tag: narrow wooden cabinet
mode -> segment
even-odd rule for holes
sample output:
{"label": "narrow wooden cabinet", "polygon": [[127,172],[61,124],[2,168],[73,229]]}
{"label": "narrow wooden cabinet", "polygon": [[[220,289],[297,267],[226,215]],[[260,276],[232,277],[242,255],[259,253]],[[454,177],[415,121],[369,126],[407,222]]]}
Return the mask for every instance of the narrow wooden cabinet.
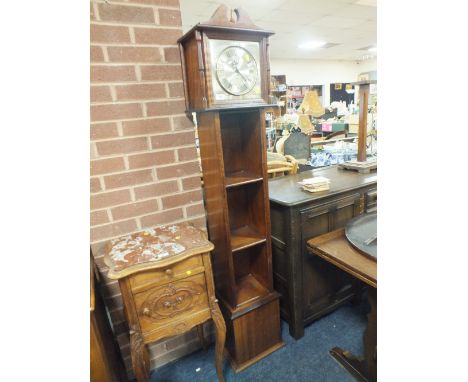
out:
{"label": "narrow wooden cabinet", "polygon": [[208,21],[197,24],[179,39],[187,114],[196,113],[200,151],[203,173],[205,207],[207,211],[209,236],[215,247],[212,254],[216,291],[227,327],[226,347],[234,370],[240,371],[282,346],[279,311],[279,295],[273,288],[270,217],[266,163],[265,122],[265,109],[274,106],[269,103],[269,82],[268,37],[274,34],[256,26],[243,9],[231,10],[221,4]]}
{"label": "narrow wooden cabinet", "polygon": [[250,109],[227,110],[211,112],[203,112],[197,114],[200,149],[204,179],[204,191],[210,239],[214,244],[213,258],[215,281],[221,308],[225,317],[227,328],[227,348],[233,368],[237,371],[242,370],[283,345],[280,333],[279,306],[279,295],[273,288],[271,252],[271,241],[266,164],[265,131],[263,109],[257,107]]}

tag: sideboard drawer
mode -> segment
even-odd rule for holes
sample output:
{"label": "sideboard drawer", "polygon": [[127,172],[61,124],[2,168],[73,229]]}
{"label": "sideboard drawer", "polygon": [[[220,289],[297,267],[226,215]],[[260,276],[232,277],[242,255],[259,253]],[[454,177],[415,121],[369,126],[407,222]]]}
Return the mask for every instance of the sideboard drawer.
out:
{"label": "sideboard drawer", "polygon": [[369,190],[366,194],[366,212],[373,212],[377,210],[377,189],[371,189],[373,190]]}
{"label": "sideboard drawer", "polygon": [[188,317],[204,310],[209,310],[205,280],[205,274],[202,273],[176,282],[157,287],[147,291],[135,294],[134,298],[141,329],[143,333],[155,330],[179,318]]}
{"label": "sideboard drawer", "polygon": [[151,286],[158,284],[163,285],[167,283],[191,276],[204,271],[203,262],[201,255],[195,256],[163,268],[138,273],[130,277],[130,284],[133,292],[136,293],[141,292]]}

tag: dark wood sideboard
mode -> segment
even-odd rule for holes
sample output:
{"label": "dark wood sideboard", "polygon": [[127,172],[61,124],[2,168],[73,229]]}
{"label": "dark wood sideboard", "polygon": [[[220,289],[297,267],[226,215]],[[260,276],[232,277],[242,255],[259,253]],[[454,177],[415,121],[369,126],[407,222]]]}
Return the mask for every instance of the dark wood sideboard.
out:
{"label": "dark wood sideboard", "polygon": [[[280,305],[282,318],[289,322],[289,332],[296,340],[304,335],[304,326],[328,313],[357,296],[363,286],[359,281],[320,258],[309,255],[306,248],[306,241],[317,236],[345,226],[350,219],[362,213],[377,210],[377,173],[362,174],[333,166],[269,180],[269,187],[274,283],[275,290],[281,294]],[[317,193],[304,192],[296,182],[314,176],[325,176],[331,180],[330,190]]]}

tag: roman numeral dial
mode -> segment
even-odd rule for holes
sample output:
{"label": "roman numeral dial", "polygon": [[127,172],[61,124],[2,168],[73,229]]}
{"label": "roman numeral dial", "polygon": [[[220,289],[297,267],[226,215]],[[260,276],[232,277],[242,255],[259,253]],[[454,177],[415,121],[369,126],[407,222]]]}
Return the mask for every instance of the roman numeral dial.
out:
{"label": "roman numeral dial", "polygon": [[243,95],[250,92],[256,84],[258,79],[258,66],[252,54],[244,48],[239,46],[230,46],[221,51],[217,59],[216,66],[216,78],[220,86],[228,93],[234,95]]}

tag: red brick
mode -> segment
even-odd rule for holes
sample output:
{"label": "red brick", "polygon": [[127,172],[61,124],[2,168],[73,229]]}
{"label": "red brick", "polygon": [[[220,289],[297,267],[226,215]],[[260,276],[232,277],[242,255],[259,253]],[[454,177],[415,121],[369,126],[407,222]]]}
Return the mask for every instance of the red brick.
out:
{"label": "red brick", "polygon": [[145,66],[141,66],[141,70],[142,80],[166,81],[173,80],[182,80],[181,69],[181,65],[147,65]]}
{"label": "red brick", "polygon": [[184,97],[184,93],[183,84],[181,83],[170,83],[168,84],[169,90],[169,96],[172,97]]}
{"label": "red brick", "polygon": [[121,154],[133,152],[146,150],[148,149],[146,137],[138,137],[136,138],[128,138],[109,141],[97,142],[96,145],[99,155],[104,155]]}
{"label": "red brick", "polygon": [[201,186],[201,180],[200,176],[197,176],[193,177],[182,179],[182,186],[184,190],[188,190],[198,188]]}
{"label": "red brick", "polygon": [[90,3],[90,20],[96,20],[96,16],[94,10],[93,5],[94,4]]}
{"label": "red brick", "polygon": [[129,156],[129,165],[130,169],[133,169],[145,167],[150,167],[158,165],[173,163],[175,161],[174,150],[169,150],[171,151],[155,152],[141,154],[137,155]]}
{"label": "red brick", "polygon": [[158,205],[156,199],[140,202],[117,207],[111,209],[112,216],[114,220],[120,220],[141,215],[145,215],[149,213],[154,212],[158,210]]}
{"label": "red brick", "polygon": [[[123,302],[121,296],[120,296],[113,298],[106,298],[105,300],[105,304],[109,310],[112,310],[119,309],[123,308]],[[125,336],[125,334],[122,336],[123,335],[118,336],[121,337]]]}
{"label": "red brick", "polygon": [[101,191],[101,187],[100,182],[98,178],[91,178],[90,181],[90,191],[91,193],[95,193]]}
{"label": "red brick", "polygon": [[116,26],[102,25],[98,25],[92,24],[90,27],[90,32],[91,42],[104,43],[130,43],[131,41],[128,27]]}
{"label": "red brick", "polygon": [[162,57],[159,49],[154,47],[107,47],[107,51],[109,56],[109,60],[113,62],[119,62],[136,63],[147,62],[156,63],[162,61]]}
{"label": "red brick", "polygon": [[174,133],[166,135],[151,136],[151,144],[153,149],[157,149],[173,147],[186,145],[191,144],[195,144],[195,138],[193,130],[188,132],[178,133]]}
{"label": "red brick", "polygon": [[162,198],[163,209],[170,209],[176,207],[194,203],[202,200],[201,190],[189,191],[191,192],[182,193],[165,197]]}
{"label": "red brick", "polygon": [[145,4],[154,5],[173,6],[175,6],[173,7],[179,6],[179,0],[128,0],[128,2],[133,3]]}
{"label": "red brick", "polygon": [[164,115],[183,114],[185,110],[185,103],[182,99],[181,101],[173,101],[151,102],[147,103],[147,116],[160,116]]}
{"label": "red brick", "polygon": [[136,103],[131,104],[117,104],[99,105],[95,105],[91,106],[91,121],[97,121],[114,120],[136,118],[143,116],[141,105]]}
{"label": "red brick", "polygon": [[135,69],[133,66],[91,66],[91,83],[100,82],[123,82],[134,81],[136,80]]}
{"label": "red brick", "polygon": [[91,161],[91,165],[90,170],[91,175],[96,175],[114,172],[125,170],[125,164],[123,158],[119,157],[120,158],[112,158],[99,160],[95,160]]}
{"label": "red brick", "polygon": [[171,181],[161,182],[134,188],[136,200],[143,199],[152,197],[156,197],[167,194],[173,193],[179,191],[176,179]]}
{"label": "red brick", "polygon": [[136,222],[133,218],[132,220],[130,220],[114,223],[93,228],[91,228],[91,241],[96,241],[104,239],[123,235],[137,230],[137,226]]}
{"label": "red brick", "polygon": [[168,118],[153,118],[149,119],[143,119],[132,121],[126,121],[122,122],[123,128],[123,136],[148,134],[161,132],[170,131],[171,129],[170,123]]}
{"label": "red brick", "polygon": [[159,15],[160,25],[169,26],[181,26],[182,22],[181,21],[181,15],[179,10],[163,9],[159,9]]}
{"label": "red brick", "polygon": [[95,102],[105,102],[112,101],[112,97],[110,92],[110,88],[106,86],[91,86],[90,91],[90,100],[92,103]]}
{"label": "red brick", "polygon": [[115,21],[133,23],[153,23],[155,22],[153,10],[150,8],[121,5],[109,4],[102,3],[98,5],[99,14],[101,20],[106,21]]}
{"label": "red brick", "polygon": [[90,139],[93,140],[110,138],[119,136],[118,135],[118,131],[116,123],[110,122],[112,123],[107,123],[91,124],[90,131]]}
{"label": "red brick", "polygon": [[183,218],[183,212],[182,208],[177,208],[179,209],[169,210],[150,215],[141,217],[140,219],[142,227],[151,227],[163,224],[167,224]]}
{"label": "red brick", "polygon": [[193,129],[194,125],[193,123],[188,117],[184,116],[179,116],[181,117],[174,117],[172,118],[173,122],[174,130],[180,130]]}
{"label": "red brick", "polygon": [[165,29],[157,28],[159,29],[151,28],[135,28],[135,42],[138,44],[143,44],[166,45],[176,45],[178,40],[182,35],[182,31],[179,29]]}
{"label": "red brick", "polygon": [[169,63],[179,63],[181,62],[180,57],[180,53],[178,48],[168,47],[170,48],[164,48],[164,53],[165,61]]}
{"label": "red brick", "polygon": [[195,218],[187,219],[186,221],[189,223],[193,224],[196,228],[206,231],[206,218],[204,217],[198,217],[200,218]]}
{"label": "red brick", "polygon": [[202,203],[191,206],[187,206],[186,209],[186,213],[187,217],[190,217],[203,214],[205,213],[205,209],[203,203]]}
{"label": "red brick", "polygon": [[118,100],[153,100],[159,98],[166,98],[166,93],[164,84],[138,84],[136,85],[128,85],[116,86],[116,92]]}
{"label": "red brick", "polygon": [[189,147],[176,150],[178,151],[178,160],[181,161],[187,161],[194,160],[198,159],[198,155],[195,146],[191,147]]}
{"label": "red brick", "polygon": [[[91,249],[93,253],[94,259],[94,261],[100,272],[100,276],[104,276],[102,280],[106,283],[107,283],[107,278],[106,274],[101,270],[108,268],[104,261],[104,255],[107,249],[106,248],[106,244],[108,244],[104,241],[102,242],[94,243],[91,245]],[[106,212],[101,210],[102,211],[95,211],[98,212],[103,212],[107,214]],[[111,280],[109,279],[110,281],[114,281],[116,280]]]}
{"label": "red brick", "polygon": [[103,52],[101,47],[97,46],[90,46],[90,61],[93,62],[102,62],[104,61],[104,57]]}
{"label": "red brick", "polygon": [[90,225],[92,226],[104,224],[109,222],[108,216],[106,211],[104,210],[98,210],[100,211],[95,211],[91,212],[90,219]]}
{"label": "red brick", "polygon": [[143,170],[123,173],[117,175],[113,175],[105,176],[104,179],[105,185],[107,189],[136,185],[137,184],[147,183],[153,181],[152,173],[151,168],[147,170]]}
{"label": "red brick", "polygon": [[181,177],[188,176],[200,173],[199,163],[196,161],[192,162],[181,164],[170,166],[162,167],[157,169],[157,173],[158,179],[163,180],[161,179],[176,178]]}
{"label": "red brick", "polygon": [[100,209],[120,204],[126,203],[131,201],[131,198],[129,190],[120,190],[116,191],[108,192],[91,196],[91,201],[90,206],[92,210]]}
{"label": "red brick", "polygon": [[[119,283],[115,281],[112,283],[106,284],[104,288],[103,289],[103,293],[105,297],[109,298],[113,296],[120,296],[120,290]],[[121,223],[123,222],[118,222]]]}

